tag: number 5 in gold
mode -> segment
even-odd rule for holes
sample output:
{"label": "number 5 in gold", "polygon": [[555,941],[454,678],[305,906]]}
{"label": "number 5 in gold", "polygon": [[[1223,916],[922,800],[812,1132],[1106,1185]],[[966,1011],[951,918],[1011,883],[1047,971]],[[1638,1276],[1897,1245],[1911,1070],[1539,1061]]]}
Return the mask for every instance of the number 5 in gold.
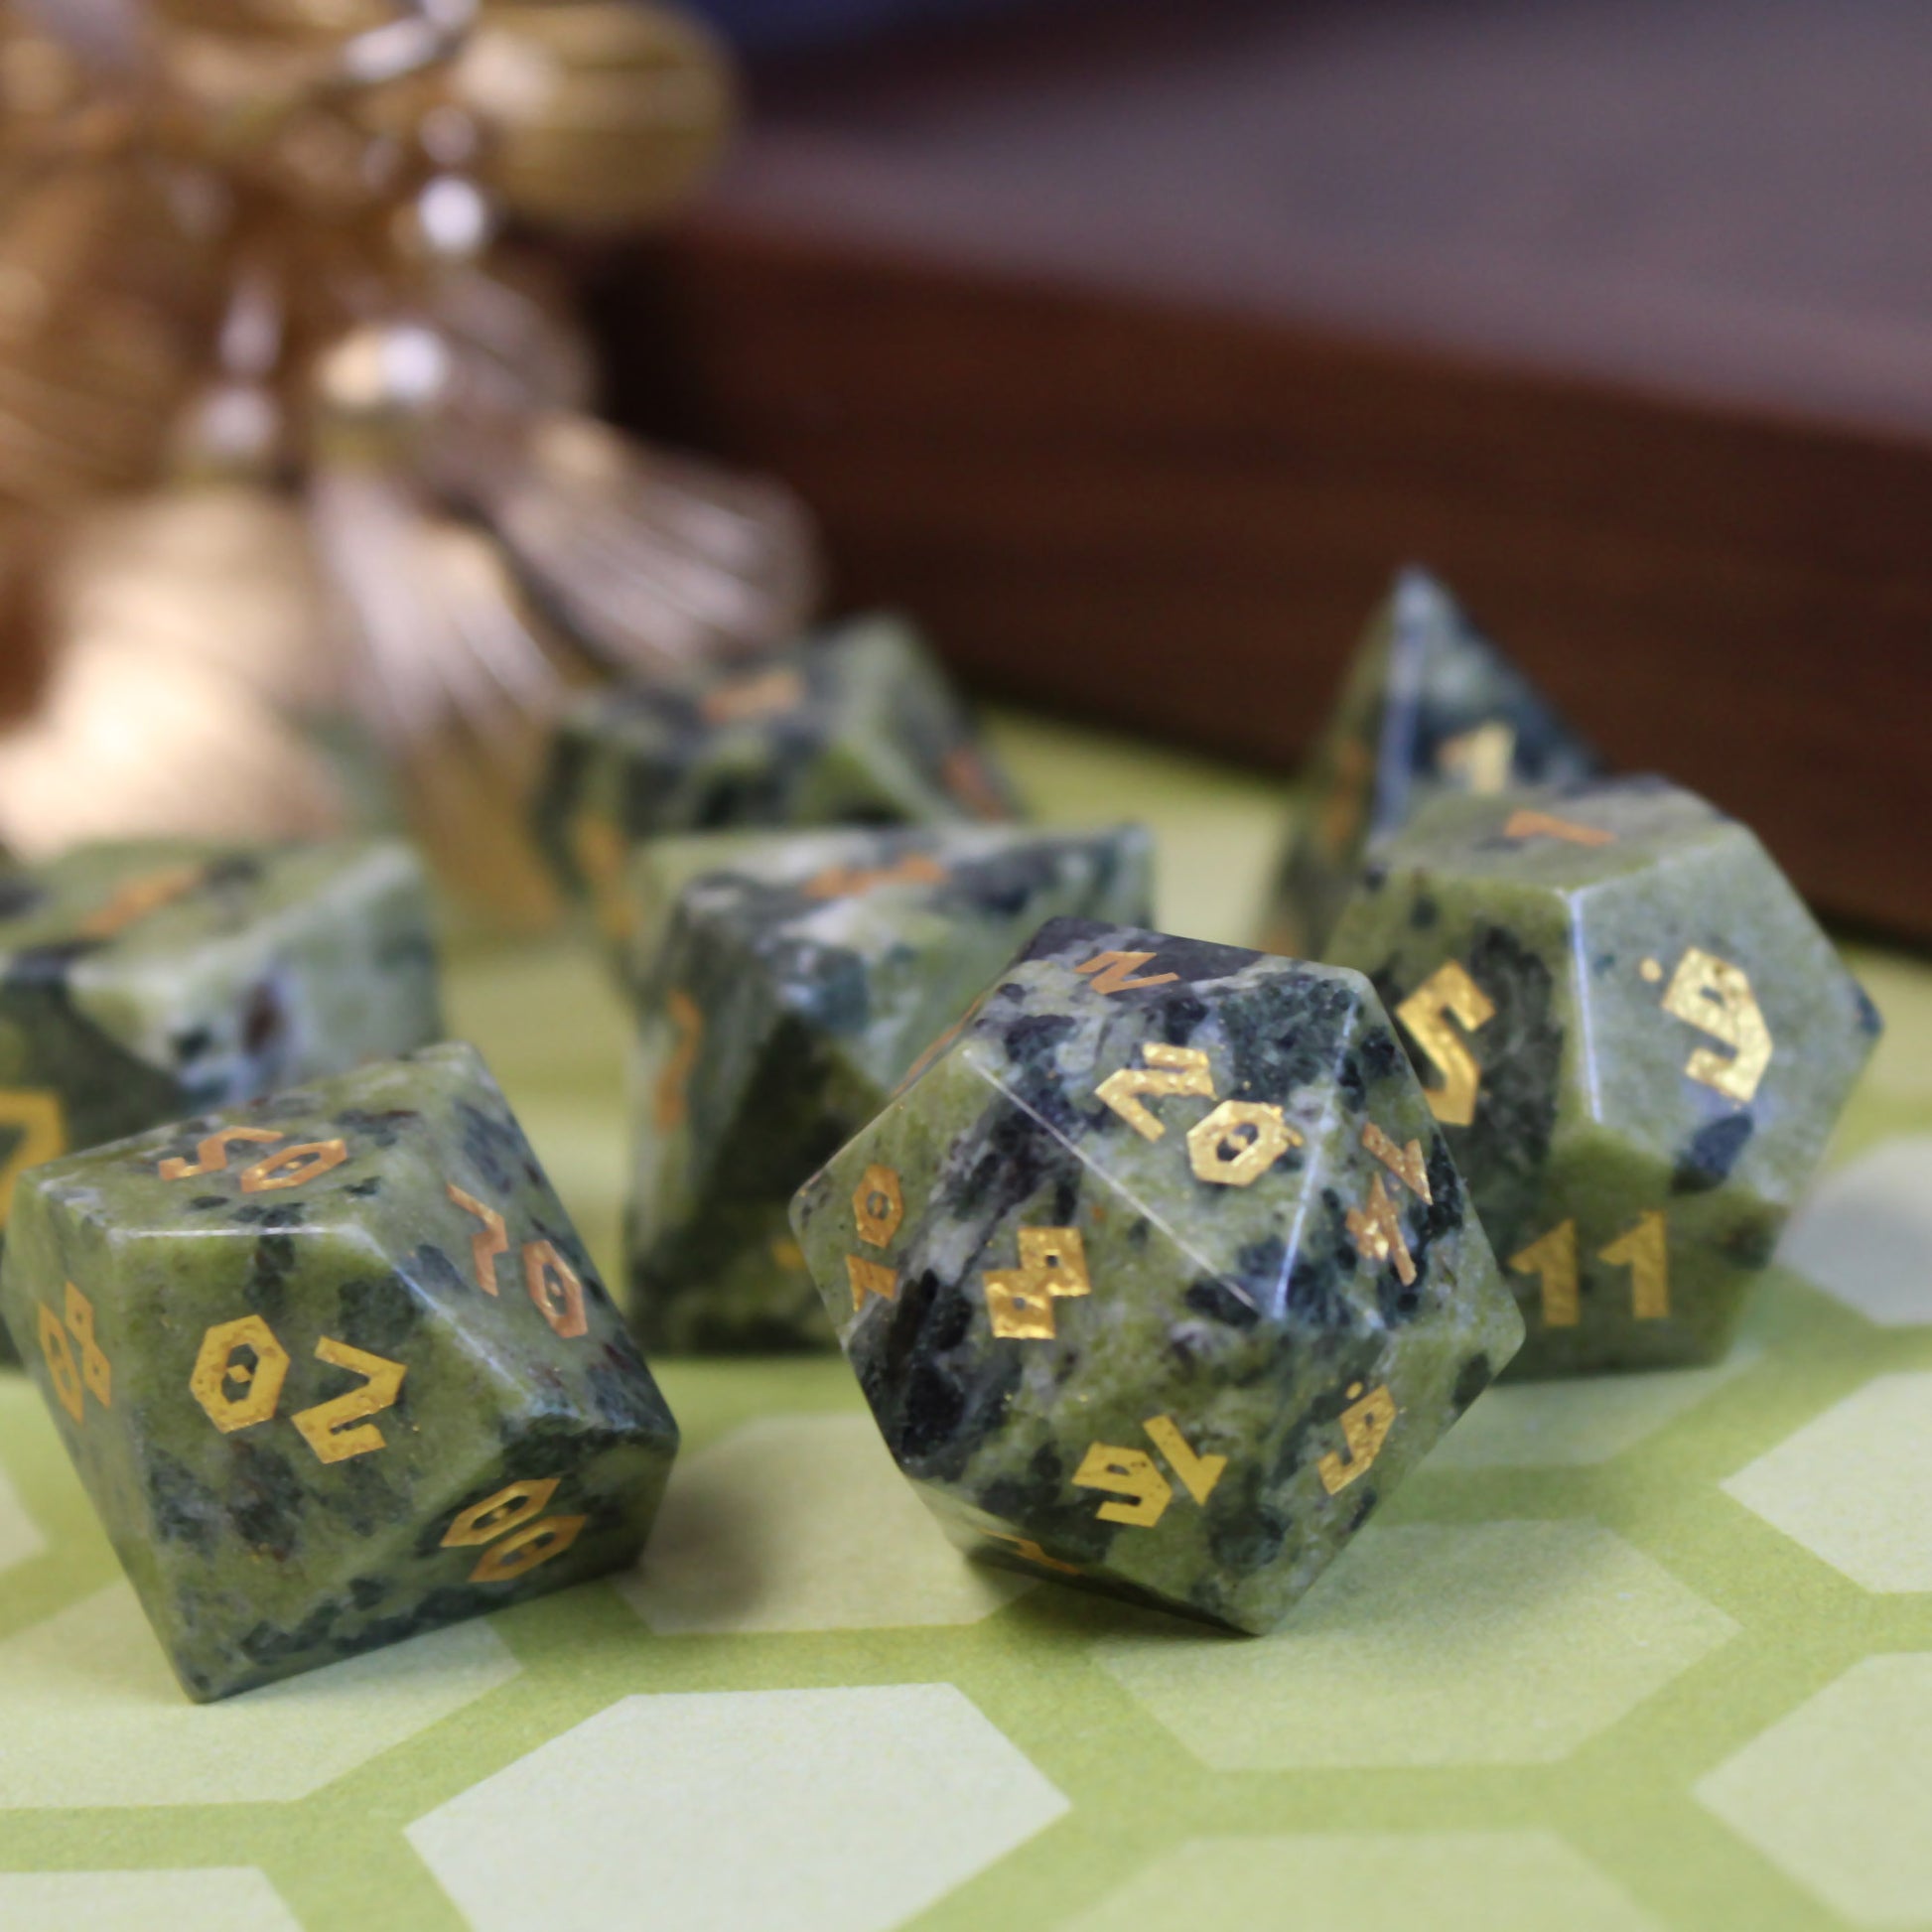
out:
{"label": "number 5 in gold", "polygon": [[1442,1085],[1424,1090],[1433,1115],[1446,1126],[1466,1126],[1472,1123],[1482,1072],[1459,1033],[1449,1023],[1451,1018],[1472,1033],[1492,1020],[1496,1008],[1456,960],[1446,962],[1396,1008],[1396,1018],[1442,1075]]}
{"label": "number 5 in gold", "polygon": [[[1745,970],[1693,946],[1682,956],[1661,1001],[1663,1011],[1709,1035],[1733,1050],[1729,1059],[1704,1046],[1693,1052],[1685,1068],[1685,1074],[1743,1106],[1751,1102],[1773,1055],[1773,1040]],[[1661,968],[1648,959],[1640,969],[1646,979],[1661,978]]]}

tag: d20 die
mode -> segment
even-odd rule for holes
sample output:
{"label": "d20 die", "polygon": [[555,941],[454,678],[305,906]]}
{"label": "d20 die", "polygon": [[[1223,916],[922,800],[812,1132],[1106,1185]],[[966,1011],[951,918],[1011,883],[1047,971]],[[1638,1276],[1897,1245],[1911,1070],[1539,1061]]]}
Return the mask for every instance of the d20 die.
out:
{"label": "d20 die", "polygon": [[895,1457],[956,1538],[978,1553],[1253,1631],[1268,1630],[1509,1358],[1522,1326],[1430,1110],[1370,985],[1354,973],[1120,927],[1058,920],[1005,971],[961,1036],[797,1195],[794,1222],[845,1348]]}
{"label": "d20 die", "polygon": [[0,877],[0,1229],[20,1174],[37,1163],[196,1112],[410,1050],[441,1034],[429,901],[418,861],[395,842],[250,850],[175,841],[82,847],[46,865]]}
{"label": "d20 die", "polygon": [[1265,943],[1273,950],[1301,956],[1324,956],[1324,944],[1369,853],[1436,796],[1583,778],[1600,769],[1596,757],[1431,575],[1414,567],[1403,572],[1371,622],[1348,673],[1338,706],[1313,755],[1307,802],[1295,821],[1274,895]]}
{"label": "d20 die", "polygon": [[60,1161],[23,1181],[0,1285],[3,1311],[182,1684],[198,1700],[223,1696],[623,1566],[641,1548],[676,1450],[674,1422],[498,1090],[473,1047],[449,1044]]}
{"label": "d20 die", "polygon": [[797,1184],[875,1114],[924,1049],[1043,921],[1062,914],[1137,921],[1150,917],[1151,842],[1139,826],[1081,835],[970,827],[656,841],[642,849],[632,882],[643,918],[638,932],[634,1165],[627,1237],[633,1318],[647,1346],[689,1349],[829,1345],[833,1338],[786,1217]]}
{"label": "d20 die", "polygon": [[1510,1269],[1530,1331],[1514,1372],[1537,1375],[1708,1362],[1726,1346],[1751,1276],[1765,1261],[1879,1032],[1878,1016],[1751,832],[1691,794],[1651,778],[1437,802],[1370,869],[1330,942],[1331,957],[1368,973],[1397,1018],[1495,1249]]}
{"label": "d20 die", "polygon": [[632,687],[598,693],[567,714],[558,730],[534,812],[537,841],[568,890],[595,901],[608,936],[621,943],[624,930],[623,873],[631,846],[645,837],[736,828],[1000,820],[1018,815],[1016,796],[976,735],[969,711],[909,624],[876,616],[849,623],[826,637],[690,690]]}

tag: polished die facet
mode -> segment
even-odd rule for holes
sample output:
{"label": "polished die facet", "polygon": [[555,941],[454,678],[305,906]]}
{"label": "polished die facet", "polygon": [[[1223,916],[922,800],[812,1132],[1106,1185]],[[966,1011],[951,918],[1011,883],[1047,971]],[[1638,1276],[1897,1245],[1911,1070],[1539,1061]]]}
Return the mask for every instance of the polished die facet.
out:
{"label": "polished die facet", "polygon": [[1000,820],[1018,815],[1017,797],[975,733],[970,713],[916,633],[898,619],[878,617],[852,621],[823,638],[692,690],[622,687],[587,698],[560,723],[534,812],[538,842],[567,889],[595,900],[608,936],[621,942],[627,903],[621,887],[629,852],[644,837],[741,828]]}
{"label": "polished die facet", "polygon": [[1762,1267],[1875,1039],[1879,1017],[1751,832],[1688,792],[1648,778],[1439,801],[1380,855],[1334,932],[1329,957],[1369,974],[1398,1022],[1496,1251],[1508,1267],[1530,1330],[1514,1372],[1537,1375],[1707,1362],[1725,1350],[1753,1272]]}
{"label": "polished die facet", "polygon": [[796,1184],[872,1117],[918,1056],[1044,919],[1065,915],[1139,921],[1151,916],[1151,844],[1139,826],[1083,835],[992,827],[699,837],[648,842],[630,878],[637,914],[633,971],[639,1027],[633,1073],[634,1148],[627,1239],[633,1318],[647,1347],[693,1349],[830,1345],[833,1337],[785,1217]]}
{"label": "polished die facet", "polygon": [[1511,1356],[1522,1324],[1418,1083],[1368,983],[1349,972],[1122,927],[1058,920],[1004,971],[964,1033],[796,1197],[793,1221],[843,1343],[894,1456],[958,1541],[983,1555],[1254,1631],[1269,1629]]}
{"label": "polished die facet", "polygon": [[642,1546],[676,1449],[673,1421],[494,1082],[472,1047],[445,1045],[57,1162],[22,1181],[0,1286],[3,1312],[182,1683],[197,1700],[220,1697],[621,1567]]}
{"label": "polished die facet", "polygon": [[1276,888],[1265,941],[1271,949],[1296,956],[1324,957],[1324,943],[1370,853],[1437,796],[1582,778],[1599,769],[1595,756],[1435,579],[1419,569],[1402,572],[1369,627],[1349,671],[1338,706],[1313,755],[1308,800],[1297,818]]}
{"label": "polished die facet", "polygon": [[0,877],[0,1228],[20,1174],[37,1163],[190,1114],[411,1050],[441,1034],[430,912],[422,871],[408,848],[389,842],[248,850],[177,841],[81,847],[46,865]]}

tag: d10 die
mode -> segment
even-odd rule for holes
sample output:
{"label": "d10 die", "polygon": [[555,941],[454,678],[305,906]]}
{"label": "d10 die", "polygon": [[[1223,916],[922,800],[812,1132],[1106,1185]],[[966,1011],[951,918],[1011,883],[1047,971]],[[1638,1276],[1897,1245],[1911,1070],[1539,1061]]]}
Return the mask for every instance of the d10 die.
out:
{"label": "d10 die", "polygon": [[442,1043],[409,1057],[63,1160],[23,1181],[0,1285],[0,1304],[163,1645],[192,1697],[214,1699],[628,1564],[643,1543],[676,1450],[676,1427],[502,1097],[472,1047]]}
{"label": "d10 die", "polygon": [[421,869],[407,848],[390,842],[245,850],[183,842],[85,846],[44,866],[0,877],[0,1228],[4,1228],[18,1175],[40,1162],[192,1113],[406,1051],[441,1034],[429,905]]}
{"label": "d10 die", "polygon": [[848,1354],[896,1459],[957,1539],[983,1554],[1258,1632],[1271,1628],[1519,1345],[1522,1325],[1425,1099],[1370,986],[1349,972],[1118,927],[1059,920],[1007,969],[959,1039],[797,1195],[794,1223]]}
{"label": "d10 die", "polygon": [[1753,835],[1694,796],[1652,778],[1438,802],[1370,870],[1331,940],[1331,957],[1370,974],[1403,1030],[1491,1240],[1511,1271],[1530,1331],[1515,1371],[1533,1375],[1708,1362],[1726,1346],[1751,1275],[1763,1264],[1880,1029],[1877,1015]]}
{"label": "d10 die", "polygon": [[1067,915],[1139,921],[1150,917],[1151,845],[1139,826],[1081,835],[968,827],[654,841],[642,849],[632,881],[643,915],[637,936],[638,1046],[634,1064],[635,1152],[627,1234],[633,1316],[647,1347],[693,1348],[827,1345],[833,1338],[785,1216],[796,1184],[872,1117],[927,1045],[1045,919]]}
{"label": "d10 die", "polygon": [[1324,944],[1369,853],[1432,799],[1447,792],[1494,793],[1510,786],[1583,778],[1599,769],[1596,758],[1437,581],[1418,568],[1402,572],[1362,640],[1336,709],[1312,759],[1309,797],[1294,826],[1275,893],[1266,941],[1272,950],[1303,956],[1324,956]]}
{"label": "d10 die", "polygon": [[643,837],[734,828],[998,820],[1018,815],[1014,793],[976,737],[970,713],[910,626],[895,619],[877,617],[850,623],[826,637],[692,690],[621,688],[588,698],[560,724],[536,806],[537,841],[569,891],[595,899],[608,936],[621,942],[624,928],[623,873],[630,848]]}

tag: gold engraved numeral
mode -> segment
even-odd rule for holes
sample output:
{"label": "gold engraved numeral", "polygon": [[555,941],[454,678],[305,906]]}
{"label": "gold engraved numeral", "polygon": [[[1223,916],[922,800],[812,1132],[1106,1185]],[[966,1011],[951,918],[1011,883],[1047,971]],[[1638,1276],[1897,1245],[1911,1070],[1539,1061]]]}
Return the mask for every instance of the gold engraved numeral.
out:
{"label": "gold engraved numeral", "polygon": [[[1153,1528],[1159,1524],[1173,1500],[1173,1487],[1152,1457],[1142,1450],[1096,1442],[1090,1446],[1073,1476],[1072,1484],[1126,1498],[1098,1506],[1098,1519],[1133,1527]],[[1219,1454],[1197,1455],[1171,1418],[1159,1415],[1143,1424],[1144,1431],[1174,1470],[1185,1490],[1197,1504],[1205,1504],[1226,1468],[1227,1458]]]}
{"label": "gold engraved numeral", "polygon": [[1597,848],[1616,843],[1616,834],[1603,829],[1581,824],[1535,810],[1519,809],[1512,812],[1503,824],[1502,837],[1512,841],[1525,841],[1536,838],[1548,838],[1588,848]]}
{"label": "gold engraved numeral", "polygon": [[1513,1256],[1508,1265],[1513,1272],[1540,1278],[1542,1319],[1547,1326],[1577,1326],[1581,1317],[1577,1231],[1574,1219],[1566,1219]]}
{"label": "gold engraved numeral", "polygon": [[1372,1466],[1399,1415],[1390,1390],[1385,1384],[1364,1395],[1362,1383],[1356,1382],[1346,1392],[1352,1403],[1339,1417],[1345,1447],[1343,1452],[1326,1452],[1318,1461],[1317,1472],[1326,1492],[1332,1496],[1356,1480]]}
{"label": "gold engraved numeral", "polygon": [[941,763],[941,780],[948,792],[978,818],[995,821],[1008,819],[1011,809],[988,769],[985,760],[976,748],[963,744],[947,752]]}
{"label": "gold engraved numeral", "polygon": [[634,911],[623,890],[629,850],[621,831],[608,819],[585,811],[572,820],[568,835],[570,853],[588,888],[600,928],[610,940],[621,942],[628,937]]}
{"label": "gold engraved numeral", "polygon": [[1038,1543],[1014,1532],[984,1527],[980,1533],[988,1539],[1010,1546],[1014,1554],[1029,1562],[1061,1574],[1075,1576],[1083,1574],[1080,1566],[1057,1559],[1043,1550]]}
{"label": "gold engraved numeral", "polygon": [[897,1171],[880,1164],[868,1166],[854,1191],[852,1202],[858,1236],[865,1244],[880,1248],[888,1247],[902,1224],[904,1209],[901,1179]]}
{"label": "gold engraved numeral", "polygon": [[559,1486],[557,1477],[515,1481],[462,1511],[442,1540],[442,1548],[487,1547],[469,1577],[472,1583],[495,1583],[515,1580],[565,1552],[572,1546],[588,1521],[583,1515],[545,1518],[543,1514]]}
{"label": "gold engraved numeral", "polygon": [[856,1255],[847,1255],[846,1264],[855,1312],[862,1309],[869,1296],[890,1303],[897,1301],[898,1284],[897,1273],[893,1268]]}
{"label": "gold engraved numeral", "polygon": [[1396,1017],[1442,1076],[1442,1086],[1424,1090],[1433,1115],[1445,1125],[1467,1126],[1472,1122],[1482,1073],[1462,1037],[1449,1024],[1450,1017],[1472,1033],[1494,1018],[1495,1007],[1456,960],[1446,962],[1396,1008]]}
{"label": "gold engraved numeral", "polygon": [[447,1184],[448,1197],[463,1211],[484,1223],[483,1229],[472,1236],[473,1263],[479,1288],[492,1298],[497,1296],[496,1259],[508,1249],[508,1236],[502,1215],[452,1182]]}
{"label": "gold engraved numeral", "polygon": [[1632,1313],[1638,1320],[1667,1318],[1670,1312],[1667,1223],[1662,1211],[1644,1212],[1632,1229],[1598,1252],[1598,1258],[1614,1266],[1630,1268],[1632,1279]]}
{"label": "gold engraved numeral", "polygon": [[1145,1067],[1122,1067],[1105,1078],[1094,1090],[1103,1103],[1145,1139],[1156,1143],[1166,1134],[1167,1128],[1142,1102],[1142,1095],[1214,1097],[1214,1083],[1205,1051],[1151,1041],[1143,1047]]}
{"label": "gold engraved numeral", "polygon": [[1474,794],[1494,794],[1509,786],[1517,741],[1516,731],[1508,721],[1494,719],[1440,744],[1436,759],[1439,775],[1460,781],[1464,789]]}
{"label": "gold engraved numeral", "polygon": [[394,1406],[407,1372],[405,1365],[325,1336],[316,1343],[315,1356],[327,1364],[364,1377],[362,1386],[294,1414],[290,1420],[322,1463],[332,1464],[385,1448],[385,1438],[374,1424],[365,1420]]}
{"label": "gold engraved numeral", "polygon": [[255,1127],[237,1127],[217,1131],[202,1139],[192,1162],[179,1157],[166,1158],[158,1166],[158,1176],[165,1181],[175,1181],[228,1171],[230,1147],[239,1144],[273,1146],[287,1137],[279,1131]]}
{"label": "gold engraved numeral", "polygon": [[676,1046],[661,1071],[654,1092],[654,1122],[659,1132],[669,1132],[683,1125],[688,1116],[688,1084],[700,1054],[704,1032],[702,1011],[686,991],[673,988],[667,997],[667,1012],[678,1036]]}
{"label": "gold engraved numeral", "polygon": [[1773,1040],[1745,970],[1694,946],[1683,954],[1661,1001],[1664,1012],[1708,1034],[1733,1050],[1729,1059],[1706,1046],[1694,1050],[1684,1070],[1688,1076],[1742,1106],[1751,1103],[1773,1055]]}
{"label": "gold engraved numeral", "polygon": [[990,1321],[996,1337],[1019,1339],[1051,1339],[1056,1334],[1053,1298],[1087,1296],[1091,1290],[1081,1233],[1073,1228],[1021,1228],[1017,1236],[1021,1265],[1017,1270],[989,1270],[983,1278]]}
{"label": "gold engraved numeral", "polygon": [[293,1188],[313,1179],[343,1164],[348,1158],[345,1144],[341,1138],[325,1141],[299,1144],[279,1151],[243,1171],[240,1175],[240,1187],[246,1193]]}
{"label": "gold engraved numeral", "polygon": [[584,1289],[581,1280],[549,1240],[526,1242],[522,1254],[528,1296],[559,1338],[574,1339],[585,1335],[588,1325]]}
{"label": "gold engraved numeral", "polygon": [[1077,975],[1091,975],[1093,990],[1104,996],[1176,982],[1179,976],[1174,972],[1133,978],[1139,968],[1156,960],[1156,953],[1141,951],[1104,951],[1073,969]]}
{"label": "gold engraved numeral", "polygon": [[90,1393],[104,1409],[112,1406],[112,1366],[96,1341],[93,1304],[70,1282],[65,1288],[64,1318],[45,1303],[39,1307],[37,1318],[38,1337],[56,1400],[75,1424],[85,1421],[85,1396]]}
{"label": "gold engraved numeral", "polygon": [[931,854],[909,853],[889,865],[871,868],[829,866],[807,880],[799,889],[803,897],[816,900],[828,900],[857,896],[890,885],[943,884],[949,876],[945,867]]}
{"label": "gold engraved numeral", "polygon": [[68,1149],[64,1109],[59,1095],[49,1090],[0,1090],[0,1128],[17,1127],[22,1135],[0,1170],[0,1228],[4,1228],[9,1219],[16,1185],[23,1172],[57,1158]]}
{"label": "gold engraved numeral", "polygon": [[1275,1104],[1229,1100],[1221,1103],[1188,1132],[1187,1141],[1191,1171],[1200,1181],[1229,1186],[1249,1186],[1288,1151],[1303,1144],[1303,1135],[1285,1122],[1281,1108]]}
{"label": "gold engraved numeral", "polygon": [[77,929],[79,937],[100,939],[109,938],[195,890],[206,879],[206,868],[195,864],[186,864],[124,882],[115,892],[81,922]]}
{"label": "gold engraved numeral", "polygon": [[1393,1262],[1398,1278],[1405,1287],[1414,1283],[1417,1272],[1413,1257],[1404,1236],[1395,1203],[1388,1192],[1381,1173],[1374,1174],[1366,1206],[1348,1210],[1344,1218],[1348,1233],[1360,1252],[1379,1265]]}
{"label": "gold engraved numeral", "polygon": [[1364,1126],[1360,1144],[1426,1203],[1433,1203],[1433,1196],[1428,1178],[1425,1155],[1419,1140],[1413,1139],[1400,1149],[1378,1124],[1371,1122]]}
{"label": "gold engraved numeral", "polygon": [[[276,1414],[291,1358],[262,1318],[252,1314],[211,1326],[204,1336],[189,1385],[197,1401],[218,1430],[227,1435],[269,1420]],[[252,1363],[236,1359],[244,1348],[253,1356]]]}
{"label": "gold engraved numeral", "polygon": [[765,718],[797,708],[805,701],[805,687],[797,671],[787,668],[776,668],[739,677],[710,691],[700,706],[706,724],[724,725]]}
{"label": "gold engraved numeral", "polygon": [[938,1059],[953,1045],[978,1014],[986,999],[983,994],[967,1010],[958,1021],[944,1031],[923,1049],[894,1091],[895,1098],[905,1091]]}
{"label": "gold engraved numeral", "polygon": [[1335,752],[1331,777],[1319,808],[1316,830],[1321,843],[1332,856],[1342,856],[1360,828],[1375,763],[1369,749],[1356,738],[1344,739]]}

